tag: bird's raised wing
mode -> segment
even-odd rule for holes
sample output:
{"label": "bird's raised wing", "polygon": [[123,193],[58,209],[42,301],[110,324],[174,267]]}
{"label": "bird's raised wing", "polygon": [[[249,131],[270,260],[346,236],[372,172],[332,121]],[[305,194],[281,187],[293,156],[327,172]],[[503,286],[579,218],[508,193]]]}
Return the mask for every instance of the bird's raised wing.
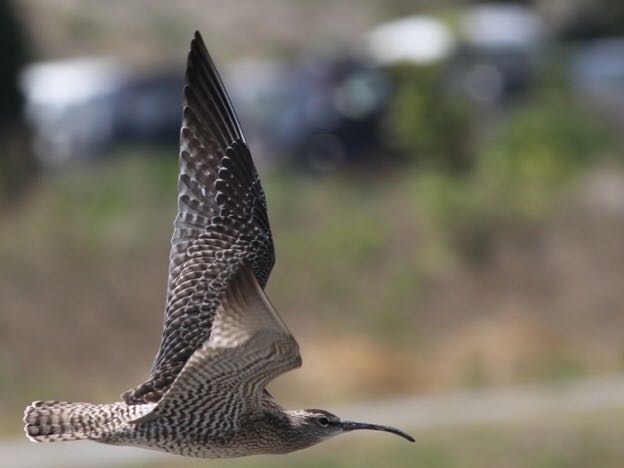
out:
{"label": "bird's raised wing", "polygon": [[[169,389],[151,412],[135,421],[138,423],[161,417],[176,416],[178,423],[194,427],[205,426],[207,431],[212,430],[202,419],[209,408],[211,420],[230,425],[233,430],[240,417],[260,408],[264,387],[272,380],[284,372],[300,366],[301,362],[298,345],[266,297],[253,272],[246,267],[242,267],[231,279],[225,295],[218,308],[213,322],[211,337],[190,358]],[[223,431],[223,426],[214,428]]]}
{"label": "bird's raised wing", "polygon": [[175,220],[171,251],[164,328],[160,346],[148,381],[121,396],[129,404],[158,401],[167,390],[190,356],[210,337],[213,319],[231,276],[243,265],[250,268],[261,287],[265,285],[275,260],[273,244],[266,209],[266,201],[257,173],[230,100],[200,35],[196,31],[188,58],[183,105],[183,117],[180,141],[180,169],[178,185],[178,213]]}

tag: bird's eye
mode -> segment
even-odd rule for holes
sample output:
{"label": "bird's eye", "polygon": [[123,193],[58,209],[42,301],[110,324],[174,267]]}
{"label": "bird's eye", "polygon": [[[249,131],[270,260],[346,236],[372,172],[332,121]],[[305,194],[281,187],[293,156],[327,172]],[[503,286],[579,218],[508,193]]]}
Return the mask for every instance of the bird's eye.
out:
{"label": "bird's eye", "polygon": [[327,427],[329,424],[329,419],[326,417],[319,417],[317,420],[318,424],[323,427]]}

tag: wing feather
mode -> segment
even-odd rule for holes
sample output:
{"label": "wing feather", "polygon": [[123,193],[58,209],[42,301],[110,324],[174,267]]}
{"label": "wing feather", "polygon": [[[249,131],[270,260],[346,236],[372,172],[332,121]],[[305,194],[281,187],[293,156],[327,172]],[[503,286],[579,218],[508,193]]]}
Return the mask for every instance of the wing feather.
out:
{"label": "wing feather", "polygon": [[277,376],[301,365],[298,344],[272,306],[250,269],[243,267],[231,278],[228,288],[216,314],[210,339],[194,352],[169,389],[151,412],[134,422],[144,422],[155,418],[175,415],[179,424],[195,424],[194,418],[205,409],[210,409],[211,417],[219,417],[219,411],[229,411],[222,417],[235,427],[239,418],[260,409],[265,386]]}
{"label": "wing feather", "polygon": [[250,268],[261,288],[265,285],[275,260],[273,243],[266,208],[266,202],[259,178],[236,115],[224,86],[200,35],[196,33],[189,52],[183,98],[183,117],[180,139],[178,194],[178,213],[175,220],[170,255],[169,273],[164,326],[160,347],[155,359],[149,379],[143,384],[127,392],[122,396],[127,403],[134,404],[158,401],[167,390],[192,354],[210,338],[214,318],[232,276],[244,267]]}

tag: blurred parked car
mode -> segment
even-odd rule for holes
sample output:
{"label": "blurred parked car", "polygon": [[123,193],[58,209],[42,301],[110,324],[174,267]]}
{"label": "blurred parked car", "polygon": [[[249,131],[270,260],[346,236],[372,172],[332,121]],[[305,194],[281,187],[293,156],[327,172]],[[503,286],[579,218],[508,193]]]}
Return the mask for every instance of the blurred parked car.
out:
{"label": "blurred parked car", "polygon": [[546,37],[546,29],[542,19],[533,8],[519,5],[483,4],[465,9],[460,19],[461,44],[452,60],[451,77],[457,88],[478,104],[503,104],[529,91],[533,83],[537,62],[544,48]]}
{"label": "blurred parked car", "polygon": [[124,74],[118,64],[108,59],[81,59],[33,64],[26,68],[22,75],[22,85],[26,99],[26,117],[35,131],[35,147],[36,155],[43,164],[48,166],[61,164],[71,159],[86,157],[96,152],[110,141],[113,130],[114,110],[110,98],[122,84]]}
{"label": "blurred parked car", "polygon": [[381,121],[390,91],[387,80],[383,72],[349,56],[325,57],[309,55],[290,65],[276,62],[243,62],[231,70],[232,95],[247,131],[257,142],[263,153],[289,156],[301,167],[316,170],[332,170],[344,164],[361,164],[377,157],[383,144],[381,136]]}
{"label": "blurred parked car", "polygon": [[438,19],[425,15],[414,15],[380,24],[364,35],[363,42],[364,52],[372,62],[381,67],[406,63],[423,65],[441,61],[448,58],[456,46],[456,38],[450,28]]}
{"label": "blurred parked car", "polygon": [[571,63],[571,73],[572,81],[578,93],[586,100],[610,117],[615,119],[618,125],[624,126],[624,37],[607,39],[595,39],[582,44],[575,53]]}
{"label": "blurred parked car", "polygon": [[[383,73],[349,57],[327,58],[310,57],[292,65],[269,62],[241,63],[230,68],[226,81],[249,137],[259,149],[260,159],[271,159],[266,155],[289,156],[303,167],[325,170],[332,169],[344,163],[369,159],[380,145],[380,120],[389,91]],[[178,68],[168,68],[136,73],[110,60],[88,59],[31,65],[23,74],[23,85],[27,99],[27,116],[36,131],[36,152],[46,165],[56,165],[71,160],[88,158],[101,154],[115,144],[131,142],[176,143],[179,133],[183,79]]]}
{"label": "blurred parked car", "polygon": [[[441,63],[448,72],[441,82],[449,93],[459,89],[476,103],[502,103],[531,87],[535,58],[545,35],[541,21],[535,12],[525,6],[481,5],[465,10],[460,17],[460,33],[454,32],[440,20],[424,15],[403,18],[379,25],[363,36],[354,52],[335,52],[331,55],[309,54],[290,62],[263,60],[245,61],[233,64],[224,77],[252,148],[261,163],[286,158],[307,169],[332,170],[344,164],[367,164],[388,153],[383,127],[394,84],[390,82],[391,68],[406,62],[417,67]],[[180,66],[137,72],[110,60],[90,59],[32,65],[25,71],[23,81],[27,99],[27,114],[36,132],[36,150],[41,160],[50,165],[77,158],[88,158],[102,153],[114,144],[130,142],[176,143],[178,139],[183,79]]]}
{"label": "blurred parked car", "polygon": [[113,121],[113,137],[114,141],[123,143],[144,142],[168,144],[177,144],[180,132],[181,112],[181,104],[184,81],[181,73],[182,67],[167,67],[137,74],[127,77],[111,97],[114,112]]}
{"label": "blurred parked car", "polygon": [[178,140],[180,117],[180,104],[183,82],[179,70],[164,69],[138,74],[110,59],[80,59],[34,64],[26,68],[22,75],[22,85],[26,98],[26,116],[35,131],[35,152],[42,163],[48,166],[59,165],[71,160],[90,158],[100,154],[117,142],[138,142],[145,141],[174,142]]}

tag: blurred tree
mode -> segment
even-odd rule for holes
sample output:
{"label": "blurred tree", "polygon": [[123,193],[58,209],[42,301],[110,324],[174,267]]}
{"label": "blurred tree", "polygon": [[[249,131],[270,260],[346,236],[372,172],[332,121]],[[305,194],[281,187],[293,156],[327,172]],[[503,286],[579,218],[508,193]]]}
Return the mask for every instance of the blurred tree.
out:
{"label": "blurred tree", "polygon": [[561,34],[564,39],[591,39],[605,37],[621,36],[624,35],[624,2],[621,0],[592,0],[581,3],[564,27]]}
{"label": "blurred tree", "polygon": [[566,192],[569,184],[612,153],[617,144],[616,136],[610,127],[606,127],[585,111],[567,88],[558,88],[555,79],[551,88],[545,89],[512,110],[500,123],[495,133],[476,148],[473,170],[463,177],[453,177],[439,171],[430,171],[421,176],[423,193],[418,197],[426,203],[433,218],[440,225],[452,248],[465,259],[476,263],[488,260],[496,241],[505,235],[523,233],[523,228],[545,217]]}
{"label": "blurred tree", "polygon": [[27,58],[27,48],[22,29],[12,4],[9,0],[0,0],[0,45],[1,49],[0,58],[0,205],[16,199],[28,184],[35,172],[35,164],[28,140],[28,133],[23,121],[23,98],[18,83],[19,73]]}
{"label": "blurred tree", "polygon": [[388,127],[389,139],[399,149],[404,151],[418,163],[451,172],[462,172],[471,167],[471,120],[470,109],[464,99],[450,92],[445,84],[445,75],[443,67],[437,65],[423,66],[404,64],[395,67],[391,70],[395,91],[389,110]]}

